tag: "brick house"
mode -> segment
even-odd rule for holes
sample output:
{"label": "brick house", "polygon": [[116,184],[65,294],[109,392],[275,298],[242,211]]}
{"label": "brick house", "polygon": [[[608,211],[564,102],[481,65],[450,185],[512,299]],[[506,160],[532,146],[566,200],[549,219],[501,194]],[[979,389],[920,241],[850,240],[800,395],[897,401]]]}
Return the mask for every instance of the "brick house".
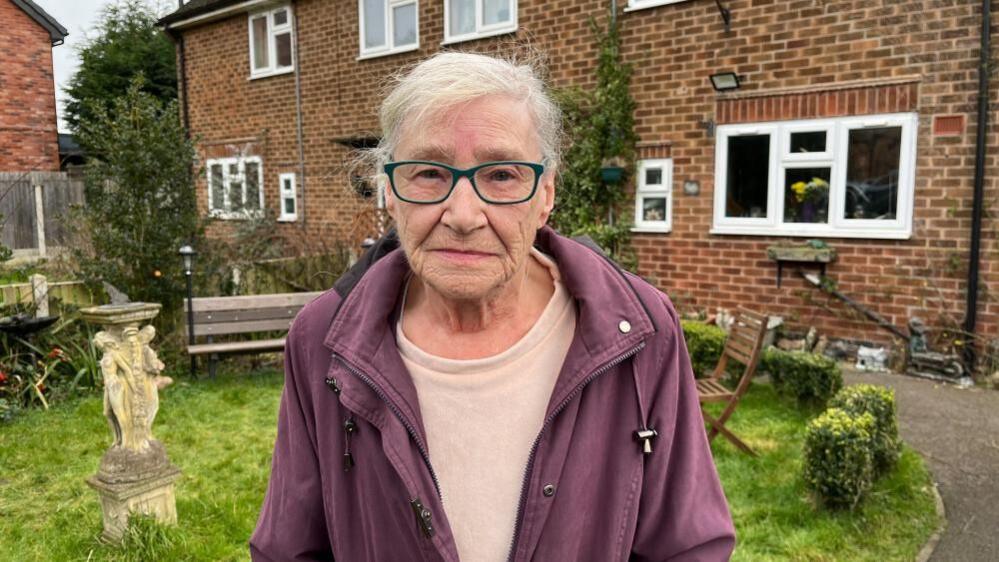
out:
{"label": "brick house", "polygon": [[[982,3],[947,0],[722,0],[731,24],[713,0],[619,0],[616,4],[623,37],[623,58],[634,67],[632,92],[637,102],[636,126],[640,139],[634,218],[640,273],[667,291],[682,310],[733,308],[744,305],[786,317],[791,327],[815,326],[830,337],[884,343],[892,335],[799,278],[789,266],[778,289],[775,262],[767,258],[767,246],[819,237],[837,250],[838,258],[825,271],[843,293],[903,330],[910,316],[921,316],[930,326],[960,328],[970,308],[977,314],[974,333],[995,340],[999,329],[999,219],[986,217],[982,226],[978,302],[967,302],[974,191]],[[592,85],[597,52],[587,19],[605,20],[611,2],[592,0],[293,0],[192,0],[160,22],[177,41],[184,119],[199,139],[205,172],[199,177],[199,207],[219,218],[213,230],[220,235],[241,217],[262,208],[275,210],[281,230],[348,237],[355,215],[377,202],[360,196],[346,173],[353,149],[376,140],[378,92],[388,74],[443,48],[497,52],[525,42],[547,53],[555,86]],[[999,201],[995,153],[984,162],[984,201]],[[736,85],[737,89],[716,91],[709,76]],[[985,140],[994,153],[999,134],[993,127]]]}
{"label": "brick house", "polygon": [[0,52],[3,62],[0,66],[0,172],[55,171],[60,170],[55,93],[53,73],[52,48],[61,44],[68,31],[31,0],[0,0],[0,22],[4,22],[0,30]]}

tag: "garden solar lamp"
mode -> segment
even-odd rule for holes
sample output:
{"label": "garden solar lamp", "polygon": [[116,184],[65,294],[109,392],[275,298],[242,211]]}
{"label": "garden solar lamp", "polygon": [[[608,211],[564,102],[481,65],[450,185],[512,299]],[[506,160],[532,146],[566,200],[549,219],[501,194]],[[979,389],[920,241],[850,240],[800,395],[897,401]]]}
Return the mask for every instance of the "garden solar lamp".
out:
{"label": "garden solar lamp", "polygon": [[[196,253],[194,249],[189,245],[184,245],[178,250],[178,254],[182,257],[186,279],[187,295],[187,313],[188,325],[189,345],[194,345],[194,330],[193,326],[194,322],[193,311],[193,260]],[[196,360],[194,355],[190,355],[190,373],[193,379],[196,375]]]}

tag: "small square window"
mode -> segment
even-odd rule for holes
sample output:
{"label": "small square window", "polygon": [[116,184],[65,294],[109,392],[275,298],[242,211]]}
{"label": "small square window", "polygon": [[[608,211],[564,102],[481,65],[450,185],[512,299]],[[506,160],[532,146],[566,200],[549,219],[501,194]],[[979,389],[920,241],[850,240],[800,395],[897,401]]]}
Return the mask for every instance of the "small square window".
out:
{"label": "small square window", "polygon": [[645,185],[649,186],[662,184],[662,168],[647,168],[645,172]]}
{"label": "small square window", "polygon": [[282,173],[279,177],[279,191],[281,203],[278,221],[283,222],[289,222],[297,220],[296,176],[294,173]]}
{"label": "small square window", "polygon": [[812,132],[795,132],[790,134],[790,151],[793,153],[821,153],[826,152],[826,131],[814,131]]}
{"label": "small square window", "polygon": [[418,4],[416,0],[361,0],[360,5],[359,29],[360,37],[360,53],[362,58],[379,56],[414,50],[419,46],[418,13]]}
{"label": "small square window", "polygon": [[477,39],[517,31],[517,0],[445,0],[445,44]]}
{"label": "small square window", "polygon": [[638,161],[637,186],[636,184],[634,231],[643,232],[669,232],[671,228],[671,218],[672,196],[671,190],[672,176],[672,159],[651,159]]}

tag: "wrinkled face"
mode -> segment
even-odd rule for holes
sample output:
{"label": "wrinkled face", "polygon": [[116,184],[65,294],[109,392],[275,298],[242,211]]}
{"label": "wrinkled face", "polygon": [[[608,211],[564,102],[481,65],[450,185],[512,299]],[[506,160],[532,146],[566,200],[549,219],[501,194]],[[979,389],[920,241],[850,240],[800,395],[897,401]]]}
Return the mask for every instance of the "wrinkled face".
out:
{"label": "wrinkled face", "polygon": [[[461,178],[448,199],[440,203],[428,205],[413,204],[398,200],[389,189],[386,195],[387,209],[396,222],[401,242],[415,275],[444,297],[455,300],[483,300],[500,293],[514,279],[524,272],[537,229],[544,225],[554,204],[554,174],[546,171],[533,198],[525,202],[511,205],[489,205],[477,197],[468,178]],[[543,159],[534,124],[525,104],[504,96],[485,96],[442,112],[423,126],[404,126],[403,134],[393,155],[394,160],[425,160],[439,162],[463,169],[491,161],[516,161],[539,162]]]}

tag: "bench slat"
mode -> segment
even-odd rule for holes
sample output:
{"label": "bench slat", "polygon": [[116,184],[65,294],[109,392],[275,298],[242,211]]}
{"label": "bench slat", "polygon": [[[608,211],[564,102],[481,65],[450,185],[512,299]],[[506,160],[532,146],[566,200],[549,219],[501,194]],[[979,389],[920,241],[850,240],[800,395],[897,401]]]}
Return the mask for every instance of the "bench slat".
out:
{"label": "bench slat", "polygon": [[[306,292],[304,293],[289,293],[265,295],[252,295],[221,297],[200,297],[192,299],[192,306],[195,313],[203,311],[240,310],[297,306],[301,307],[318,297],[323,292]],[[187,301],[185,298],[184,305],[185,314],[187,310]]]}
{"label": "bench slat", "polygon": [[209,336],[229,334],[236,334],[277,330],[288,330],[293,318],[231,322],[208,324],[195,324],[194,329],[195,336]]}
{"label": "bench slat", "polygon": [[225,310],[194,312],[194,321],[195,325],[202,324],[213,324],[229,322],[261,320],[293,319],[302,308],[301,306],[288,307],[252,309],[246,310]]}
{"label": "bench slat", "polygon": [[187,350],[190,355],[194,355],[216,353],[220,354],[238,352],[254,352],[277,351],[283,351],[285,346],[285,338],[276,338],[278,339],[258,340],[249,341],[203,344],[190,345]]}

